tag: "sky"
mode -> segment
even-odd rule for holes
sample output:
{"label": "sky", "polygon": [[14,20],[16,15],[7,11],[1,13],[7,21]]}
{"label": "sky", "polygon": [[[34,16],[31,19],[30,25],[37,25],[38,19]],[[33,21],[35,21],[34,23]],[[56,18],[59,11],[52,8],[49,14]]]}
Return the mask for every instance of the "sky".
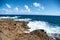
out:
{"label": "sky", "polygon": [[12,14],[10,15],[14,14],[18,14],[29,15],[56,15],[60,16],[60,0],[0,0],[0,14]]}

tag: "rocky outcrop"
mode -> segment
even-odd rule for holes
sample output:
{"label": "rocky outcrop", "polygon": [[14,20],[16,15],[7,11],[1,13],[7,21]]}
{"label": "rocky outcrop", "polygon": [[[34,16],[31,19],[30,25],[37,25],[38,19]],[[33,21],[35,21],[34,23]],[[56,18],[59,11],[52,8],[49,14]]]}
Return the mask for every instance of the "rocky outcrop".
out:
{"label": "rocky outcrop", "polygon": [[33,34],[37,35],[40,39],[41,40],[53,40],[49,37],[48,36],[44,30],[43,29],[40,29],[36,30],[30,33]]}
{"label": "rocky outcrop", "polygon": [[30,31],[27,29],[31,29],[27,26],[28,22],[22,21],[18,21],[10,20],[12,21],[8,20],[3,21],[5,20],[1,21],[0,22],[0,40],[51,40],[51,38],[47,36],[46,32],[45,31],[41,29],[33,31],[29,33],[24,33],[24,31]]}
{"label": "rocky outcrop", "polygon": [[13,21],[6,20],[2,20],[4,21],[0,21],[0,40],[15,40],[15,38],[17,34],[23,34],[25,30],[28,31],[29,27],[27,25],[28,22],[20,21],[15,21],[11,20]]}
{"label": "rocky outcrop", "polygon": [[50,37],[52,37],[52,40],[60,40],[60,34],[54,33],[50,33]]}

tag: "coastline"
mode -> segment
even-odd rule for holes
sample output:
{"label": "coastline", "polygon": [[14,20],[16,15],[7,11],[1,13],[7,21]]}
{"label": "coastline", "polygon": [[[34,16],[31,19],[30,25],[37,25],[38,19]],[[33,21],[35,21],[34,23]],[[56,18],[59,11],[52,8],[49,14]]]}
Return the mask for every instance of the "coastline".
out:
{"label": "coastline", "polygon": [[30,22],[20,21],[16,21],[8,19],[0,19],[0,39],[3,40],[51,40],[50,36],[49,38],[48,35],[47,36],[46,32],[43,32],[45,31],[38,29],[40,30],[36,30],[29,33],[25,33],[24,31],[28,31],[26,32],[30,31],[27,29],[31,29],[26,25]]}

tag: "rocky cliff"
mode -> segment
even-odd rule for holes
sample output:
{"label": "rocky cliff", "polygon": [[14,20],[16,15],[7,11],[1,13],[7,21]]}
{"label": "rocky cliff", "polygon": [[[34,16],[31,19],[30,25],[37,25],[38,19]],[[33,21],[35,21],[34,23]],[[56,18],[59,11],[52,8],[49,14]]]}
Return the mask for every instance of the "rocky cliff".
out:
{"label": "rocky cliff", "polygon": [[0,21],[0,40],[53,40],[49,37],[48,36],[44,30],[40,29],[33,31],[29,33],[24,33],[24,31],[30,31],[27,29],[31,29],[27,26],[28,22],[23,21],[19,21],[9,20],[4,20]]}

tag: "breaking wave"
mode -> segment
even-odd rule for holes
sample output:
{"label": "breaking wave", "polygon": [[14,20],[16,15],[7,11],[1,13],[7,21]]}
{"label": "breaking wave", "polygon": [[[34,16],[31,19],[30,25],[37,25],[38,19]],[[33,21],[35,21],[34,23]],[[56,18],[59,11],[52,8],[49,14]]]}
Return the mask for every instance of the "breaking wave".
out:
{"label": "breaking wave", "polygon": [[16,21],[25,21],[29,22],[28,25],[31,29],[30,30],[29,28],[30,32],[38,29],[43,29],[48,33],[59,33],[60,35],[60,26],[57,26],[49,25],[49,23],[44,21],[30,21],[33,19],[27,18],[19,18],[18,20],[18,16],[11,17],[7,16],[8,17],[0,17],[1,20],[1,18],[5,18],[14,19]]}
{"label": "breaking wave", "polygon": [[54,28],[51,24],[50,26],[48,22],[40,21],[30,21],[28,24],[28,26],[32,29],[28,29],[31,31],[29,32],[39,29],[43,29],[48,33],[59,33],[60,35],[60,27],[58,26],[54,26]]}
{"label": "breaking wave", "polygon": [[3,16],[1,17],[0,16],[0,20],[2,18],[6,18],[13,19],[18,18],[18,16],[11,17],[9,16],[5,16],[7,17]]}
{"label": "breaking wave", "polygon": [[23,19],[13,19],[16,21],[28,21],[33,20],[29,18],[25,18]]}
{"label": "breaking wave", "polygon": [[19,18],[20,16],[19,17],[17,16],[12,17],[8,16],[4,17],[5,16],[0,17],[1,20],[2,18],[5,19],[14,19],[16,21],[29,21],[33,19],[27,18]]}

